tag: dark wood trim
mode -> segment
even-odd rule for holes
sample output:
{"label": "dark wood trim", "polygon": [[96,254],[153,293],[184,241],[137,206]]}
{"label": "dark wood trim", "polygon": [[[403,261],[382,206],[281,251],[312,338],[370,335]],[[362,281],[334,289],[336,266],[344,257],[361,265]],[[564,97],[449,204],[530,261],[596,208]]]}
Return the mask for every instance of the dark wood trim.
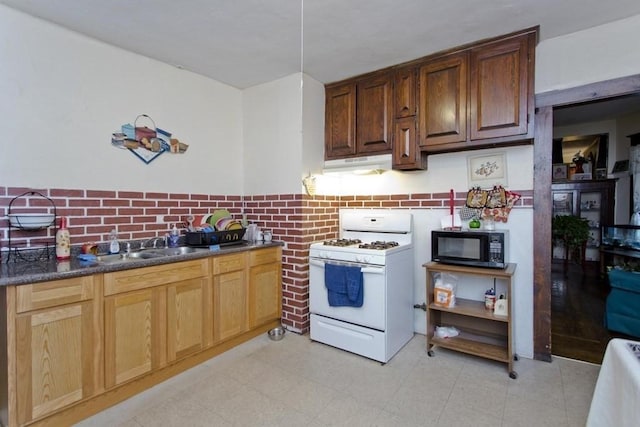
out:
{"label": "dark wood trim", "polygon": [[553,118],[553,108],[578,103],[632,94],[640,94],[640,74],[599,82],[564,90],[551,91],[535,95],[537,111],[535,119],[534,158],[534,217],[533,222],[534,238],[534,305],[533,309],[534,335],[534,358],[538,360],[551,361],[552,346],[551,339],[551,199],[551,165]]}
{"label": "dark wood trim", "polygon": [[572,104],[598,100],[613,97],[626,95],[640,92],[640,74],[585,85],[569,89],[551,91],[540,93],[535,95],[536,106],[538,108],[547,106],[558,107]]}
{"label": "dark wood trim", "polygon": [[533,227],[534,259],[534,315],[533,322],[534,344],[534,359],[551,362],[551,227],[551,219],[552,207],[551,203],[552,163],[553,117],[552,107],[547,106],[537,110],[535,120],[534,157],[534,197],[533,201],[534,211]]}

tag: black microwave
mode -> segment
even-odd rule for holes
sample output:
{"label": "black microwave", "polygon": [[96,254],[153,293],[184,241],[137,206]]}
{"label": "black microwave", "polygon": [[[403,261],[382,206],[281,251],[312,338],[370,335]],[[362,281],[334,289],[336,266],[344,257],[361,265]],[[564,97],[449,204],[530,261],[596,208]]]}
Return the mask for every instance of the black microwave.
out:
{"label": "black microwave", "polygon": [[431,235],[431,247],[432,261],[450,264],[456,264],[469,266],[493,268],[506,268],[507,264],[508,244],[508,230],[490,230],[464,231],[432,230]]}

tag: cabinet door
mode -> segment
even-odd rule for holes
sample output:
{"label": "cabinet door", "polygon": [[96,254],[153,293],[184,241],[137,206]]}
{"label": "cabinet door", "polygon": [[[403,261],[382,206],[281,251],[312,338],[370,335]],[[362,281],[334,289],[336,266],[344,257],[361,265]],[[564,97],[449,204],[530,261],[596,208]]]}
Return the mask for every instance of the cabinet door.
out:
{"label": "cabinet door", "polygon": [[87,301],[18,315],[16,319],[17,383],[17,396],[18,418],[21,425],[31,420],[36,419],[80,400],[91,396],[97,392],[95,355],[102,348],[96,333],[100,327],[94,315],[93,302]]}
{"label": "cabinet door", "polygon": [[450,143],[465,142],[467,138],[467,106],[468,54],[464,53],[450,55],[431,61],[420,67],[418,109],[420,137],[420,146],[427,149]]}
{"label": "cabinet door", "polygon": [[254,266],[250,268],[249,281],[249,327],[252,328],[266,323],[272,320],[280,319],[281,315],[281,263],[273,263]]}
{"label": "cabinet door", "polygon": [[533,95],[530,91],[529,77],[529,54],[528,35],[471,49],[471,77],[470,106],[471,140],[518,135],[526,135],[529,131],[528,117],[534,112],[529,111],[529,102]]}
{"label": "cabinet door", "polygon": [[206,344],[207,326],[205,320],[207,316],[207,279],[193,279],[167,286],[167,340],[168,360],[172,361],[202,350]]}
{"label": "cabinet door", "polygon": [[350,156],[356,154],[356,86],[354,82],[348,84],[326,88],[325,137],[325,158],[328,159]]}
{"label": "cabinet door", "polygon": [[247,283],[245,269],[241,270],[224,273],[214,276],[213,289],[214,325],[214,342],[222,341],[247,331]]}
{"label": "cabinet door", "polygon": [[166,287],[162,286],[105,297],[105,327],[105,384],[107,388],[120,384],[152,371],[166,364]]}
{"label": "cabinet door", "polygon": [[416,80],[416,69],[412,67],[408,68],[403,68],[396,71],[394,87],[395,117],[399,118],[415,116],[416,112],[416,93],[417,89]]}
{"label": "cabinet door", "polygon": [[392,81],[392,75],[388,74],[361,81],[357,85],[357,118],[356,122],[357,134],[357,154],[390,152],[392,147],[392,122],[393,118]]}
{"label": "cabinet door", "polygon": [[394,125],[393,162],[393,169],[408,170],[427,169],[427,155],[419,150],[416,132],[416,124],[415,117],[406,117],[404,118],[396,119]]}

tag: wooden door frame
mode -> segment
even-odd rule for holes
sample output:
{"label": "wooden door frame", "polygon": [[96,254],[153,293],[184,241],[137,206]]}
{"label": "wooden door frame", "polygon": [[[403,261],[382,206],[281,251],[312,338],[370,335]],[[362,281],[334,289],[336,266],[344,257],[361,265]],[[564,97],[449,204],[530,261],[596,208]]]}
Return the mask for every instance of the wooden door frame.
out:
{"label": "wooden door frame", "polygon": [[533,222],[534,238],[534,305],[533,309],[534,359],[550,362],[552,353],[551,332],[551,218],[552,214],[551,185],[552,146],[553,132],[553,108],[568,105],[632,94],[640,94],[640,74],[594,83],[569,89],[552,91],[537,94],[535,98],[536,104],[534,148],[534,217]]}

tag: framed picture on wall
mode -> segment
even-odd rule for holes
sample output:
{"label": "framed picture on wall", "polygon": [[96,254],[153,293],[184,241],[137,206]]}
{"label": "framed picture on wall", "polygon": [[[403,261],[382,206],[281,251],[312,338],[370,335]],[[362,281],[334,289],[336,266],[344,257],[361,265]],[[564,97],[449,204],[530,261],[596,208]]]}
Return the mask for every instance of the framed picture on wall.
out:
{"label": "framed picture on wall", "polygon": [[600,180],[601,179],[607,179],[607,169],[605,168],[597,168],[595,171],[595,178]]}
{"label": "framed picture on wall", "polygon": [[490,187],[498,185],[507,186],[506,152],[498,152],[489,155],[477,156],[470,156],[467,158],[468,166],[468,183],[470,188],[475,187]]}
{"label": "framed picture on wall", "polygon": [[568,165],[563,163],[552,164],[552,180],[555,181],[562,180],[566,180],[568,177]]}

